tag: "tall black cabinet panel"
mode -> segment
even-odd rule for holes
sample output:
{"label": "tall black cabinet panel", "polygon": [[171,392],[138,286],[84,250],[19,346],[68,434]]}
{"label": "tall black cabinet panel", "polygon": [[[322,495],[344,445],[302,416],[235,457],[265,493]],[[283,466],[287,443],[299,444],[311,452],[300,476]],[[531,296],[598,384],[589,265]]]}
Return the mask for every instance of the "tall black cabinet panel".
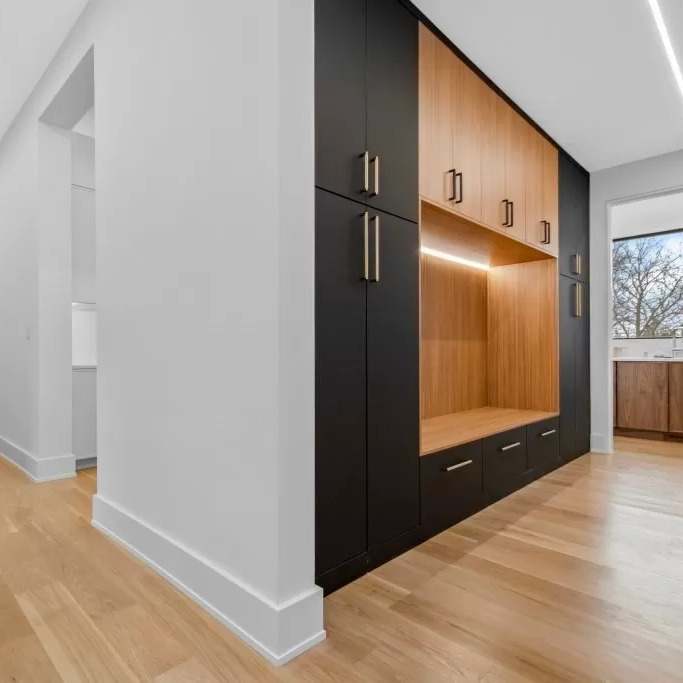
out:
{"label": "tall black cabinet panel", "polygon": [[[368,205],[416,222],[418,215],[418,23],[408,10],[396,0],[368,0],[367,87],[367,141],[370,158],[370,191],[368,195]],[[417,134],[406,136],[406,132],[415,130]]]}
{"label": "tall black cabinet panel", "polygon": [[588,289],[586,283],[561,275],[559,288],[560,300],[560,456],[564,463],[590,451],[590,390]]}
{"label": "tall black cabinet panel", "polygon": [[560,218],[559,265],[560,273],[583,282],[588,282],[589,264],[589,175],[572,161],[567,155],[561,153],[559,161],[559,204]]}
{"label": "tall black cabinet panel", "polygon": [[316,576],[365,552],[367,548],[366,409],[366,283],[363,279],[364,267],[364,206],[321,190],[316,190],[316,480]]}
{"label": "tall black cabinet panel", "polygon": [[370,239],[372,260],[371,279],[368,285],[368,338],[367,357],[368,379],[368,546],[372,548],[417,526],[419,522],[419,449],[420,413],[419,396],[419,248],[418,225],[380,212],[372,212]]}
{"label": "tall black cabinet panel", "polygon": [[362,156],[367,148],[367,90],[366,86],[367,40],[366,0],[315,0],[315,92],[316,158],[316,186],[362,202],[366,199],[364,163]]}

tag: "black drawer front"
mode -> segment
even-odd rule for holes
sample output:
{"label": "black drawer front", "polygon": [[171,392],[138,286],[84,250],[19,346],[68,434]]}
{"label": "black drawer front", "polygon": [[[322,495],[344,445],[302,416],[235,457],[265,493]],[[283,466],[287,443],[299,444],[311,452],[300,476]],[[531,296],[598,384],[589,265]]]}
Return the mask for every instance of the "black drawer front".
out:
{"label": "black drawer front", "polygon": [[454,524],[478,509],[482,495],[482,441],[480,440],[420,458],[421,502],[421,526],[431,529],[445,528]]}
{"label": "black drawer front", "polygon": [[501,495],[513,489],[515,480],[524,474],[527,468],[526,426],[488,437],[483,440],[483,459],[484,487],[487,494],[492,495]]}
{"label": "black drawer front", "polygon": [[559,416],[538,422],[527,426],[527,470],[542,469],[549,469],[559,464],[559,439],[560,435]]}

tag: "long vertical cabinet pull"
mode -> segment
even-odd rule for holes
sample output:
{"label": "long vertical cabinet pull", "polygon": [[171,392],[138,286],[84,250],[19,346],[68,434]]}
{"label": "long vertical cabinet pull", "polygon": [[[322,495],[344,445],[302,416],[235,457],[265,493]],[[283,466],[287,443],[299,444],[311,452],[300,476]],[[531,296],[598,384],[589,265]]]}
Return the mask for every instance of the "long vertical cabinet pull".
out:
{"label": "long vertical cabinet pull", "polygon": [[363,280],[369,280],[369,214],[366,210],[363,215],[364,226],[364,265]]}
{"label": "long vertical cabinet pull", "polygon": [[577,253],[573,255],[574,257],[574,263],[573,274],[582,275],[582,258],[580,253]]}
{"label": "long vertical cabinet pull", "polygon": [[463,172],[457,172],[454,176],[454,189],[455,203],[457,204],[463,202]]}
{"label": "long vertical cabinet pull", "polygon": [[574,317],[578,318],[582,317],[582,283],[573,283],[574,291],[574,296],[575,300],[574,302],[575,306]]}
{"label": "long vertical cabinet pull", "polygon": [[375,156],[372,160],[371,164],[372,163],[374,167],[374,186],[372,192],[370,193],[370,197],[377,197],[380,193],[380,160],[379,156]]}
{"label": "long vertical cabinet pull", "polygon": [[369,153],[367,150],[359,156],[363,160],[364,168],[364,183],[363,188],[359,191],[362,193],[369,193]]}
{"label": "long vertical cabinet pull", "polygon": [[374,225],[375,249],[375,270],[374,275],[372,279],[373,282],[380,282],[380,220],[379,216],[374,216],[372,220]]}

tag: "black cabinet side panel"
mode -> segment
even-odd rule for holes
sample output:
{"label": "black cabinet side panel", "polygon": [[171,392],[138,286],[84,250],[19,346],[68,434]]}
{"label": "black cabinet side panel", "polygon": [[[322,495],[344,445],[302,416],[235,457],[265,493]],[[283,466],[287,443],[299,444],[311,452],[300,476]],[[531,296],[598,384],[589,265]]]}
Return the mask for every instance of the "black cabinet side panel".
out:
{"label": "black cabinet side panel", "polygon": [[[570,159],[565,154],[560,154],[559,165],[559,208],[560,214],[559,261],[560,273],[583,281],[587,281],[589,270],[589,206],[590,202],[589,183],[589,176]],[[576,254],[580,256],[580,273],[577,272]]]}
{"label": "black cabinet side panel", "polygon": [[590,399],[590,344],[589,289],[588,284],[581,284],[581,295],[583,300],[581,317],[577,319],[575,349],[576,414],[576,456],[586,454],[590,449],[591,416]]}
{"label": "black cabinet side panel", "polygon": [[[372,548],[419,525],[419,441],[420,419],[419,392],[419,262],[417,225],[386,214],[380,214],[380,281],[368,283],[368,545]],[[375,224],[371,223],[371,246],[375,244]],[[374,275],[374,247],[371,253],[371,274]]]}
{"label": "black cabinet side panel", "polygon": [[363,206],[321,190],[316,190],[316,470],[316,576],[367,551],[366,462],[366,284],[363,280]]}
{"label": "black cabinet side panel", "polygon": [[[369,197],[368,203],[374,207],[416,222],[418,217],[418,22],[412,14],[396,0],[368,0],[368,45],[367,82],[368,112],[367,129],[370,158],[379,157],[379,195]],[[370,186],[374,192],[375,166],[371,163]]]}
{"label": "black cabinet side panel", "polygon": [[359,201],[365,201],[363,162],[360,157],[367,148],[366,125],[366,49],[367,33],[366,0],[315,0],[315,114],[316,136],[315,153],[317,186]]}
{"label": "black cabinet side panel", "polygon": [[576,399],[575,352],[577,328],[577,319],[574,315],[576,308],[576,288],[579,283],[572,279],[562,275],[559,277],[560,343],[560,457],[564,463],[574,458],[576,451]]}

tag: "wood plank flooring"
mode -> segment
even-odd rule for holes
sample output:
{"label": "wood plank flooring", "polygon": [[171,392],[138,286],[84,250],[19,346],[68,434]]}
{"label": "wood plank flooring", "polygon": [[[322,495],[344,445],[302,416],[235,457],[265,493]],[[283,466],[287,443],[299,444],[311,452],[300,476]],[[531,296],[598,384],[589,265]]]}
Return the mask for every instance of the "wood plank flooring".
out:
{"label": "wood plank flooring", "polygon": [[683,445],[619,438],[615,455],[589,454],[413,550],[325,599],[327,640],[279,670],[272,667],[180,593],[90,526],[91,498],[97,485],[93,471],[81,472],[76,480],[37,485],[29,482],[10,465],[0,459],[0,682],[154,681],[158,683],[213,683],[219,681],[503,681],[683,681]]}

